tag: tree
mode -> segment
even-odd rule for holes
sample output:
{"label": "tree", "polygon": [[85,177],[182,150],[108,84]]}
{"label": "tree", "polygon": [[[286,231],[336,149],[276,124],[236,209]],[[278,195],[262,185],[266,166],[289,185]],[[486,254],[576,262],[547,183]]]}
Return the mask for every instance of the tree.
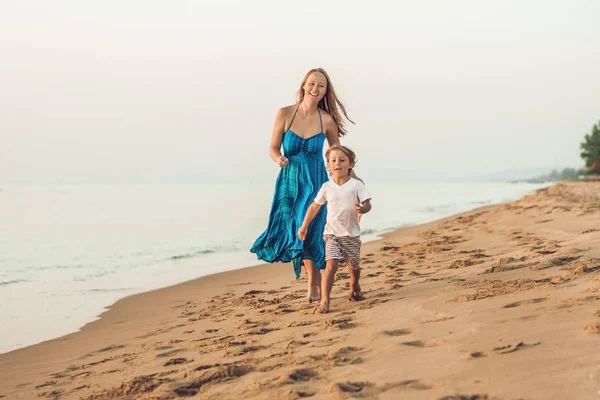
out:
{"label": "tree", "polygon": [[581,144],[581,149],[582,151],[581,156],[584,161],[587,168],[589,174],[600,174],[600,122],[599,122],[593,126],[591,133],[585,135],[584,140]]}

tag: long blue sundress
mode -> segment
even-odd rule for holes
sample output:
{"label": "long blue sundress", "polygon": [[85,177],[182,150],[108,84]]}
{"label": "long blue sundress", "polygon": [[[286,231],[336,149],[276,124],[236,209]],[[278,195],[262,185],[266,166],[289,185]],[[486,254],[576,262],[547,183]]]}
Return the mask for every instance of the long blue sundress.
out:
{"label": "long blue sundress", "polygon": [[284,133],[283,140],[284,156],[290,160],[288,164],[281,169],[276,181],[275,190],[267,228],[252,246],[250,251],[256,254],[259,259],[268,262],[293,262],[296,278],[300,278],[302,260],[312,260],[319,271],[325,268],[325,245],[322,237],[326,220],[326,208],[322,206],[309,226],[306,239],[303,243],[298,237],[297,232],[303,221],[308,208],[312,203],[323,183],[327,181],[328,177],[323,158],[323,148],[325,137],[321,113],[318,108],[321,130],[318,134],[306,138],[302,138],[291,130],[292,124],[298,110],[297,107],[288,128]]}

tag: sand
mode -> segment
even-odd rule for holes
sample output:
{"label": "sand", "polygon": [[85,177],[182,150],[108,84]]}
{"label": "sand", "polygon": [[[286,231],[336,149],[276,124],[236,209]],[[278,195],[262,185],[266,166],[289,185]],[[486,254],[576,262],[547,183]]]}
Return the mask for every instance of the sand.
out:
{"label": "sand", "polygon": [[204,399],[293,399],[309,397],[321,399],[367,398],[386,399],[600,399],[600,182],[576,182],[555,185],[509,204],[486,207],[424,225],[398,230],[363,246],[361,283],[366,299],[356,302],[348,302],[348,275],[344,270],[337,273],[330,314],[312,314],[313,306],[305,302],[306,277],[295,281],[291,265],[264,265],[213,275],[178,285],[125,298],[79,332],[61,338],[0,355],[0,399],[166,399],[191,396]]}

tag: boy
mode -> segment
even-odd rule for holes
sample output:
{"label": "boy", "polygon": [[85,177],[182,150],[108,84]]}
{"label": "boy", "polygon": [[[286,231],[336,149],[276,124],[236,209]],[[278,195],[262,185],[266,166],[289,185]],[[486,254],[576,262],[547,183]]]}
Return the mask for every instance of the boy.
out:
{"label": "boy", "polygon": [[329,312],[330,296],[336,271],[340,262],[345,264],[350,274],[350,300],[358,300],[361,294],[359,282],[360,274],[360,217],[371,210],[370,196],[363,182],[349,176],[356,163],[356,156],[354,152],[345,146],[336,145],[329,148],[326,153],[327,168],[333,179],[323,184],[314,201],[308,209],[302,225],[298,231],[298,237],[303,241],[306,237],[308,226],[322,205],[327,203],[327,218],[324,232],[326,268],[321,283],[321,303],[317,308],[320,314]]}

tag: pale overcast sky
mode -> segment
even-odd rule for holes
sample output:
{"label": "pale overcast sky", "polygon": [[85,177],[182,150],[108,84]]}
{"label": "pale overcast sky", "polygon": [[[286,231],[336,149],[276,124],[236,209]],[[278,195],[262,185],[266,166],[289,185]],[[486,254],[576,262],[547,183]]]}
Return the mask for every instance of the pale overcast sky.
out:
{"label": "pale overcast sky", "polygon": [[353,147],[359,156],[358,174],[374,181],[418,176],[453,177],[480,175],[513,168],[581,166],[579,143],[600,116],[600,0],[524,0],[494,1],[470,0],[272,1],[260,0],[166,1],[1,0],[0,9],[0,184],[27,182],[73,182],[234,181],[271,182],[278,170],[267,152],[276,109],[293,103],[301,79],[308,68],[326,68],[352,118],[358,123],[341,142]]}

